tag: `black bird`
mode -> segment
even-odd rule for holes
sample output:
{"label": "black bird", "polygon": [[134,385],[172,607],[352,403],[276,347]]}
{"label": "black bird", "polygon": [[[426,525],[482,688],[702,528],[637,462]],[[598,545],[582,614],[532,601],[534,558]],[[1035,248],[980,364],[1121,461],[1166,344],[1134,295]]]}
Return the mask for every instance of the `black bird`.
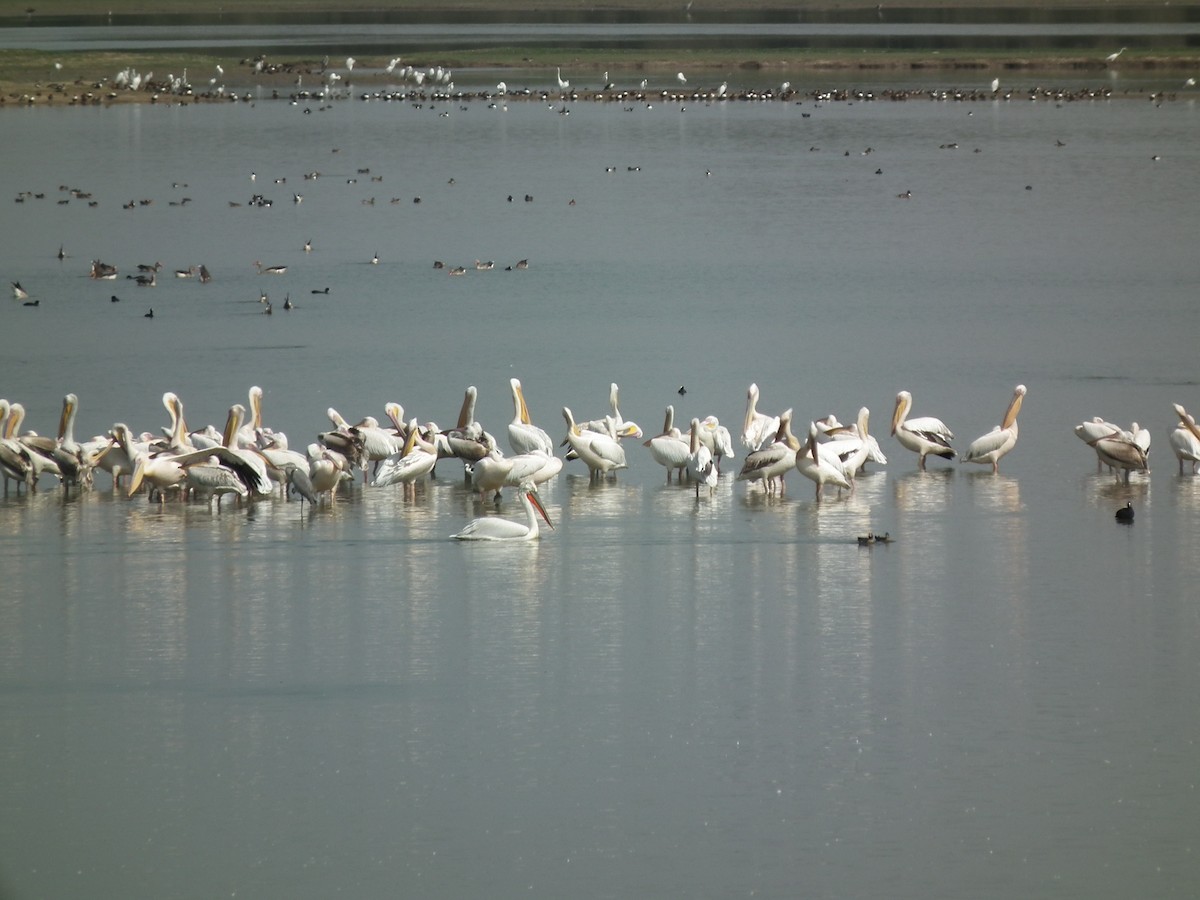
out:
{"label": "black bird", "polygon": [[120,302],[120,298],[116,295],[112,295],[110,298],[110,302],[115,303]]}
{"label": "black bird", "polygon": [[312,289],[311,292],[313,294],[329,294],[329,288],[327,287],[323,289]]}
{"label": "black bird", "polygon": [[687,391],[685,386],[681,385],[679,388],[677,393],[682,396],[686,395]]}
{"label": "black bird", "polygon": [[40,299],[35,299],[31,300],[24,301],[22,305],[28,307],[35,307],[40,305]]}
{"label": "black bird", "polygon": [[152,308],[151,308],[144,315],[145,318],[152,318],[154,317],[154,313]]}
{"label": "black bird", "polygon": [[1125,506],[1117,510],[1115,514],[1115,518],[1118,522],[1127,523],[1132,523],[1134,520],[1134,510],[1131,502],[1127,502]]}

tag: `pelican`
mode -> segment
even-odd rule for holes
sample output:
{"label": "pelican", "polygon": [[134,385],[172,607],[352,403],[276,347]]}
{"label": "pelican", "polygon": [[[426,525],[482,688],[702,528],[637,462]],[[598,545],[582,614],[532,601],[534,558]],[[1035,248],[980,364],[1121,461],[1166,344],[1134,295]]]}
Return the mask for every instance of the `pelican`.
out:
{"label": "pelican", "polygon": [[700,421],[699,439],[710,451],[718,471],[723,458],[735,458],[731,435],[728,429],[720,424],[719,419],[715,416],[710,415]]}
{"label": "pelican", "polygon": [[1189,462],[1191,467],[1191,474],[1195,474],[1198,460],[1200,462],[1200,432],[1192,416],[1179,404],[1172,404],[1180,420],[1177,426],[1169,433],[1169,442],[1179,462],[1180,474],[1184,474],[1185,462]]}
{"label": "pelican", "polygon": [[658,435],[644,442],[654,461],[667,468],[667,484],[671,483],[672,472],[678,469],[681,478],[687,463],[690,446],[682,437],[680,430],[674,427],[674,407],[667,405],[663,431]]}
{"label": "pelican", "polygon": [[554,443],[545,431],[531,422],[521,383],[518,378],[511,378],[510,382],[514,403],[515,415],[508,427],[509,444],[515,454],[525,453],[540,450],[548,455],[554,455]]}
{"label": "pelican", "polygon": [[785,481],[784,477],[789,470],[795,467],[800,443],[791,435],[790,426],[793,413],[790,408],[780,415],[775,440],[760,449],[754,450],[748,454],[738,475],[736,480],[761,480],[767,493],[775,493],[774,479],[778,478],[780,495],[785,491]]}
{"label": "pelican", "polygon": [[990,464],[994,474],[998,472],[998,464],[1000,459],[1013,449],[1018,439],[1018,426],[1017,419],[1027,388],[1022,384],[1017,385],[1001,425],[972,442],[960,461],[969,463]]}
{"label": "pelican", "polygon": [[883,465],[887,465],[887,460],[874,436],[869,433],[869,409],[863,406],[859,411],[856,425],[848,426],[841,426],[832,415],[823,422],[816,423],[820,437],[828,441],[828,446],[840,460],[846,476],[853,482],[857,475],[869,461]]}
{"label": "pelican", "polygon": [[702,484],[708,487],[710,497],[718,481],[718,476],[715,464],[710,450],[700,442],[700,422],[698,418],[692,418],[690,429],[690,450],[687,460],[687,470],[689,477],[695,481],[696,498],[699,499],[700,488]]}
{"label": "pelican", "polygon": [[925,457],[930,454],[949,459],[955,457],[955,452],[950,446],[949,441],[953,439],[953,434],[941,420],[933,417],[906,418],[912,406],[912,395],[906,390],[898,393],[891,428],[892,433],[903,447],[919,454],[919,469],[926,470]]}
{"label": "pelican", "polygon": [[29,294],[18,281],[11,282],[11,286],[14,298],[20,300],[28,299]]}
{"label": "pelican", "polygon": [[[810,424],[808,439],[804,446],[795,453],[795,467],[801,474],[814,482],[816,487],[816,499],[819,503],[822,498],[822,489],[825,484],[832,484],[852,491],[853,485],[848,479],[840,461],[836,455],[828,451],[822,452],[822,448],[828,448],[832,445],[819,443],[816,422]],[[787,426],[787,432],[790,444],[795,441],[790,432],[790,419]]]}
{"label": "pelican", "polygon": [[229,459],[229,455],[255,474],[257,483],[248,483],[252,480],[241,478],[251,493],[256,496],[269,496],[272,491],[271,483],[272,479],[265,459],[257,451],[257,447],[248,449],[237,446],[237,436],[247,411],[241,404],[235,404],[229,411],[221,445],[228,452],[220,456],[221,462],[231,468],[237,468]]}
{"label": "pelican", "polygon": [[1100,461],[1114,469],[1124,471],[1124,479],[1127,483],[1132,470],[1148,471],[1147,451],[1132,440],[1120,434],[1112,434],[1089,442],[1097,454]]}
{"label": "pelican", "polygon": [[519,487],[523,482],[530,481],[537,485],[545,483],[560,473],[565,462],[560,458],[548,455],[540,451],[508,457],[510,466],[504,484]]}
{"label": "pelican", "polygon": [[[438,459],[436,444],[422,433],[417,421],[414,417],[408,424],[408,435],[401,450],[383,460],[376,473],[373,485],[379,487],[400,483],[404,485],[406,493],[411,493],[412,487],[416,480],[432,471]],[[433,430],[427,427],[426,435]]]}
{"label": "pelican", "polygon": [[564,406],[562,412],[564,418],[568,426],[566,441],[575,453],[587,466],[592,480],[604,477],[618,469],[628,468],[624,449],[614,436],[605,433],[584,431],[575,422],[571,410]]}
{"label": "pelican", "polygon": [[579,425],[585,430],[604,433],[608,433],[611,427],[618,439],[627,437],[637,439],[642,438],[642,429],[634,422],[624,420],[618,408],[618,387],[617,383],[611,383],[609,399],[612,414],[596,420],[591,420]]}
{"label": "pelican", "polygon": [[477,400],[477,388],[473,384],[466,389],[456,426],[440,435],[444,441],[449,454],[468,462],[476,461],[491,452],[496,446],[494,437],[486,432],[480,423],[475,420],[475,408]]}
{"label": "pelican", "polygon": [[400,451],[404,444],[403,439],[381,427],[378,420],[371,416],[366,416],[357,424],[349,428],[350,433],[358,437],[364,452],[362,463],[363,481],[365,485],[368,480],[366,468],[369,462],[374,462],[376,476],[382,462]]}
{"label": "pelican", "polygon": [[530,541],[539,539],[539,528],[535,512],[540,515],[552,529],[553,525],[538,496],[535,486],[529,481],[520,486],[521,500],[526,512],[527,524],[492,516],[479,518],[472,521],[461,532],[450,536],[458,540],[503,541]]}
{"label": "pelican", "polygon": [[23,483],[32,488],[36,479],[30,450],[9,435],[10,417],[11,407],[8,400],[0,399],[0,472],[3,476],[6,493],[9,480],[17,481],[18,486]]}
{"label": "pelican", "polygon": [[749,387],[747,394],[747,406],[742,435],[742,444],[752,451],[760,449],[774,440],[780,425],[780,416],[772,417],[758,412],[756,407],[759,399],[759,389],[756,383],[752,383]]}
{"label": "pelican", "polygon": [[343,480],[352,481],[351,464],[343,455],[320,444],[315,442],[307,446],[306,451],[309,467],[309,474],[313,489],[318,494],[329,492],[331,502],[336,500],[336,492]]}
{"label": "pelican", "polygon": [[11,403],[7,426],[2,436],[10,442],[9,447],[24,461],[16,463],[19,470],[23,464],[27,470],[27,482],[31,490],[36,490],[38,480],[43,473],[48,473],[64,481],[75,476],[79,468],[79,461],[65,453],[60,447],[57,439],[39,435],[31,431],[21,434],[20,429],[25,417],[25,408],[20,402]]}

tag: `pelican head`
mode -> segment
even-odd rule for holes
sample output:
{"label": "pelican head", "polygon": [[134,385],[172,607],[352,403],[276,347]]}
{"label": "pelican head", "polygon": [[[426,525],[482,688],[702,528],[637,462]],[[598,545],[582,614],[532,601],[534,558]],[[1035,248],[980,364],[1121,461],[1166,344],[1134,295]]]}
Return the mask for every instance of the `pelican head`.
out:
{"label": "pelican head", "polygon": [[1011,401],[1002,423],[1002,428],[1007,429],[1011,427],[1015,423],[1025,396],[1027,392],[1026,385],[1020,384],[1015,388],[1013,397]]}
{"label": "pelican head", "polygon": [[891,425],[891,434],[895,435],[897,429],[907,416],[912,404],[912,394],[906,390],[902,390],[897,395],[896,402]]}

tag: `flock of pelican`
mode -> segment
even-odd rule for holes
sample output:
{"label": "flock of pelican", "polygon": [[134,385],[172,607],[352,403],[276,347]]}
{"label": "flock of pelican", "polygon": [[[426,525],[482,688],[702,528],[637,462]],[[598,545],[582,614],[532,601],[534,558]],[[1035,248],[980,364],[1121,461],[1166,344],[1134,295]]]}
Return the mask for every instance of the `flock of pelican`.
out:
{"label": "flock of pelican", "polygon": [[[507,426],[508,454],[476,418],[477,388],[467,387],[455,426],[446,428],[408,418],[399,403],[385,404],[386,426],[370,415],[352,425],[333,408],[326,410],[332,426],[299,452],[290,448],[286,435],[263,425],[261,387],[249,389],[248,406],[232,405],[223,428],[188,429],[182,399],[171,391],[162,396],[169,423],[159,433],[135,432],[125,423],[116,422],[106,434],[81,441],[74,434],[79,401],[74,393],[65,396],[55,438],[21,430],[26,416],[22,404],[0,399],[0,468],[7,496],[10,482],[33,491],[42,475],[55,478],[66,489],[91,487],[96,468],[110,474],[114,488],[131,497],[144,490],[154,502],[192,497],[220,507],[221,498],[230,493],[239,500],[298,495],[302,503],[332,502],[343,485],[357,481],[380,488],[398,485],[411,497],[418,482],[431,476],[442,459],[460,460],[472,492],[499,500],[504,487],[516,490],[527,514],[525,523],[483,516],[452,537],[462,540],[534,540],[539,536],[537,517],[554,527],[538,496],[538,487],[559,475],[567,461],[582,461],[593,481],[610,479],[629,466],[624,440],[643,438],[642,429],[620,413],[618,385],[610,386],[609,409],[597,418],[579,421],[568,406],[561,409],[567,431],[560,442],[532,421],[520,379],[510,379],[514,415]],[[786,475],[794,469],[814,484],[818,503],[827,487],[853,492],[856,478],[869,463],[886,464],[887,459],[869,427],[869,410],[863,406],[853,424],[841,424],[833,415],[810,421],[797,438],[792,408],[775,415],[759,412],[759,386],[750,384],[740,438],[745,455],[735,480],[760,481],[763,491],[783,494]],[[667,405],[662,431],[643,442],[652,460],[666,469],[666,482],[689,480],[697,497],[715,488],[723,461],[736,458],[732,433],[714,416],[692,417],[686,432],[676,426],[674,406]],[[1149,432],[1134,423],[1129,430],[1098,418],[1078,424],[1074,432],[1095,450],[1099,466],[1107,465],[1127,481],[1131,472],[1148,472]],[[904,389],[897,394],[890,430],[898,445],[917,455],[918,468],[925,470],[927,457],[956,458],[951,429],[934,416],[911,417],[912,394]],[[970,443],[959,461],[991,466],[993,474],[1018,441],[1018,416],[1028,389],[1017,384],[999,425]],[[1200,427],[1181,405],[1174,406],[1179,421],[1168,437],[1182,474],[1200,463]]]}

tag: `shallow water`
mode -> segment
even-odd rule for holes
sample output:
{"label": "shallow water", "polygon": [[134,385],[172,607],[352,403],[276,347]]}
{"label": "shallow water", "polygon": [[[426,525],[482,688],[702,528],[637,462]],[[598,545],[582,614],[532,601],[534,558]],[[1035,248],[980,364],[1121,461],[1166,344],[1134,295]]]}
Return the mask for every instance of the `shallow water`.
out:
{"label": "shallow water", "polygon": [[[534,420],[560,437],[564,404],[588,419],[603,412],[609,381],[621,384],[622,412],[654,435],[669,402],[682,420],[714,413],[736,433],[751,380],[771,412],[794,406],[798,423],[867,406],[889,462],[821,505],[795,472],[782,499],[724,477],[711,498],[671,484],[636,441],[616,481],[590,485],[577,461],[542,493],[556,527],[533,546],[466,546],[446,537],[484,511],[449,464],[414,497],[368,487],[310,513],[281,500],[216,511],[113,496],[102,474],[95,492],[66,496],[54,486],[0,500],[0,753],[7,775],[0,826],[0,894],[15,896],[333,895],[550,896],[1186,896],[1192,893],[1199,624],[1194,597],[1200,482],[1178,472],[1165,440],[1173,401],[1194,407],[1192,304],[1198,119],[1192,101],[805,102],[555,106],[338,102],[323,110],[279,103],[5,111],[11,141],[0,196],[45,192],[7,207],[3,269],[41,304],[0,303],[0,394],[27,406],[27,427],[53,433],[64,392],[81,396],[77,435],[166,424],[160,394],[178,391],[193,426],[222,420],[252,383],[266,389],[265,419],[301,447],[326,428],[329,405],[354,420],[396,400],[421,421],[454,419],[466,384],[479,385],[479,419],[505,443],[510,376],[523,379]],[[941,416],[965,444],[998,423],[1015,383],[1029,385],[1018,445],[997,475],[935,460],[925,475],[886,432],[896,391],[912,390],[916,414]],[[1101,474],[1071,426],[1095,415],[1152,429],[1152,472],[1125,485]],[[165,264],[157,288],[87,279],[88,260]],[[165,275],[202,261],[215,273],[209,286]],[[897,540],[861,549],[854,538],[874,527]],[[1112,511],[1131,500],[1134,526],[1116,526]],[[256,274],[254,260],[289,266],[281,277]],[[461,279],[432,268],[435,258],[470,269]],[[97,207],[70,198],[59,185],[92,191]]]}

